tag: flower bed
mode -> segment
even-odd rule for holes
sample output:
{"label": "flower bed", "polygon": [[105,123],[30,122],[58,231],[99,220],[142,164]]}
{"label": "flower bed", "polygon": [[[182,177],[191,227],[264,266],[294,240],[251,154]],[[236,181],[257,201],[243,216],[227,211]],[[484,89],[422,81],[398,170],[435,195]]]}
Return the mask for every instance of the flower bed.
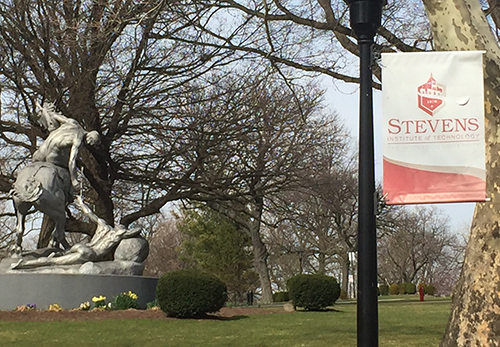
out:
{"label": "flower bed", "polygon": [[[0,321],[68,321],[105,320],[112,319],[116,320],[127,319],[169,320],[174,320],[177,318],[169,318],[161,310],[155,309],[144,310],[130,309],[128,310],[91,310],[87,311],[81,310],[65,310],[54,312],[43,310],[15,311],[4,311],[0,310]],[[214,319],[229,320],[235,317],[245,316],[259,314],[275,314],[286,313],[282,307],[263,308],[251,307],[224,307],[218,312],[212,315],[208,315],[206,319]]]}

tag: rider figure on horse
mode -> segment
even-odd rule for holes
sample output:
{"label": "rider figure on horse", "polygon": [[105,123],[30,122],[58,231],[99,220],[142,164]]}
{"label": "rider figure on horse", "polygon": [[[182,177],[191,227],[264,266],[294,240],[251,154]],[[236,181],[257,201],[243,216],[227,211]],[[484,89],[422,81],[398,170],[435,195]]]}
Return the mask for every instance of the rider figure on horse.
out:
{"label": "rider figure on horse", "polygon": [[42,118],[50,132],[47,138],[35,152],[32,159],[33,162],[48,162],[68,170],[73,188],[77,190],[78,184],[76,166],[76,161],[79,150],[83,142],[89,145],[93,146],[99,143],[99,135],[97,131],[86,132],[76,120],[66,117],[56,112],[48,112],[42,107]]}

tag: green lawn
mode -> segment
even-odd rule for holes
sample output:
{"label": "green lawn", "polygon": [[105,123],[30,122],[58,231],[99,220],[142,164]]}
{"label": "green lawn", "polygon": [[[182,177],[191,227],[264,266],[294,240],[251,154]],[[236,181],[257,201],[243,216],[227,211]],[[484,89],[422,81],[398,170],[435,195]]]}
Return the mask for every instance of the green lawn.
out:
{"label": "green lawn", "polygon": [[[322,312],[306,312],[300,311],[288,314],[255,315],[239,317],[232,320],[168,320],[162,321],[130,320],[43,322],[0,322],[0,345],[4,347],[13,346],[17,347],[92,346],[118,347],[203,346],[264,346],[297,346],[328,347],[356,346],[356,304],[340,303],[334,307],[336,311]],[[437,346],[444,331],[451,305],[450,300],[435,300],[422,303],[411,301],[384,301],[379,304],[379,323],[380,346],[417,347]]]}

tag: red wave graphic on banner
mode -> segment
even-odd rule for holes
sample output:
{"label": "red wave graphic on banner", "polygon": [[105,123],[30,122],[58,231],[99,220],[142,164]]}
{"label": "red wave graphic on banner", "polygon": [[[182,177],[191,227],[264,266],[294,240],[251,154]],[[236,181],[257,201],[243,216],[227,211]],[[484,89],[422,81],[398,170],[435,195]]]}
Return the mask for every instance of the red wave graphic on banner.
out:
{"label": "red wave graphic on banner", "polygon": [[464,202],[485,201],[486,197],[486,183],[483,179],[470,175],[454,173],[447,173],[415,169],[392,163],[385,159],[383,161],[383,191],[387,204],[437,203],[435,202]]}

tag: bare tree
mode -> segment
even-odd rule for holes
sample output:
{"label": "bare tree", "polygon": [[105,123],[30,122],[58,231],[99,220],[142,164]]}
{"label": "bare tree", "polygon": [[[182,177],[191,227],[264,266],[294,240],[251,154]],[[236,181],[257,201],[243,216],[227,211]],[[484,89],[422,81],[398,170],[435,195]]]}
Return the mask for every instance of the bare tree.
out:
{"label": "bare tree", "polygon": [[357,228],[357,175],[353,165],[343,163],[334,167],[330,167],[328,171],[324,171],[319,177],[309,177],[310,182],[305,182],[300,192],[287,195],[288,201],[284,206],[290,206],[284,213],[290,221],[291,227],[289,231],[297,238],[302,240],[299,244],[293,246],[302,245],[294,251],[302,251],[303,261],[314,273],[326,273],[332,271],[332,266],[340,266],[342,276],[340,280],[343,289],[347,291],[347,286],[350,267],[348,253],[357,250],[356,232]]}
{"label": "bare tree", "polygon": [[0,227],[2,231],[0,234],[0,259],[5,257],[11,252],[11,248],[15,245],[15,225],[13,217],[13,213],[9,213],[6,208],[5,204],[2,200],[0,203],[1,214],[0,212]]}
{"label": "bare tree", "polygon": [[[272,226],[264,227],[265,240],[269,250],[269,268],[272,280],[277,286],[279,290],[287,291],[286,281],[297,274],[304,273],[313,273],[314,269],[310,263],[310,260],[313,252],[310,248],[309,238],[309,231],[299,228],[290,219],[284,219]],[[278,214],[276,209],[272,209],[274,218]],[[270,215],[269,219],[273,218]]]}
{"label": "bare tree", "polygon": [[[282,256],[298,258],[299,262],[298,272],[306,271],[311,272],[340,274],[339,278],[342,288],[347,292],[349,280],[354,271],[349,254],[357,251],[358,201],[358,178],[355,159],[351,147],[350,139],[336,121],[332,121],[330,129],[324,132],[315,149],[314,162],[302,173],[300,182],[287,191],[281,193],[272,211],[278,227],[267,232],[273,245],[274,259],[278,259]],[[398,217],[398,209],[380,203],[377,212],[377,228],[380,236],[391,231]]]}
{"label": "bare tree", "polygon": [[146,259],[146,263],[144,273],[145,276],[154,276],[158,277],[168,272],[178,270],[184,268],[184,264],[179,258],[179,250],[185,237],[177,228],[175,220],[173,218],[169,219],[162,219],[158,226],[155,227],[154,232],[148,235],[147,238],[150,249],[148,258]]}
{"label": "bare tree", "polygon": [[[316,174],[311,174],[303,183],[300,190],[282,194],[282,204],[277,206],[272,210],[275,217],[281,221],[275,229],[269,230],[270,243],[274,252],[273,259],[278,259],[282,256],[299,260],[299,266],[295,265],[296,272],[333,273],[340,274],[339,278],[342,289],[348,292],[348,287],[350,275],[354,275],[354,266],[351,262],[350,253],[357,252],[358,198],[357,182],[358,178],[352,157],[346,157],[332,164],[330,156],[330,163],[324,171],[320,170],[321,165],[316,166]],[[380,204],[377,213],[377,229],[379,239],[392,232],[401,217],[400,209]],[[328,146],[321,146],[323,152]]]}
{"label": "bare tree", "polygon": [[[121,217],[122,223],[129,224],[140,218],[157,212],[167,202],[186,195],[182,189],[191,176],[202,164],[203,160],[195,151],[198,142],[200,124],[207,119],[193,120],[190,115],[182,114],[182,106],[195,102],[192,95],[211,84],[209,79],[202,83],[193,81],[219,65],[222,58],[217,52],[210,53],[210,62],[206,58],[207,50],[152,38],[153,31],[177,30],[176,10],[165,1],[117,2],[106,1],[58,2],[25,0],[0,2],[0,54],[2,58],[2,107],[1,140],[6,152],[2,185],[3,192],[8,192],[9,174],[23,164],[46,134],[36,121],[35,102],[52,101],[64,115],[78,120],[86,129],[100,131],[103,145],[96,150],[82,149],[80,165],[91,188],[89,193],[98,213],[109,223],[114,224],[114,202],[123,199],[122,190],[132,187],[146,199],[129,205],[129,213]],[[86,229],[77,223],[72,229]]]}
{"label": "bare tree", "polygon": [[240,102],[238,110],[246,116],[244,122],[251,125],[246,132],[233,139],[228,145],[228,156],[223,159],[223,170],[206,170],[203,175],[213,181],[226,182],[216,189],[212,188],[200,194],[197,198],[208,201],[210,207],[225,214],[251,237],[254,256],[254,266],[259,276],[264,302],[272,302],[272,295],[268,264],[268,251],[261,234],[262,224],[265,220],[264,212],[270,205],[269,201],[279,192],[294,184],[312,161],[312,156],[317,144],[318,129],[324,128],[325,122],[317,117],[322,114],[318,104],[320,94],[314,92],[313,86],[306,88],[301,92],[292,93],[288,88],[270,75],[264,80],[253,78],[254,86],[244,97],[245,101]]}
{"label": "bare tree", "polygon": [[379,279],[385,283],[415,283],[420,282],[431,283],[447,270],[455,269],[460,267],[459,254],[453,250],[457,245],[456,236],[450,232],[449,221],[441,212],[434,208],[418,207],[412,210],[406,209],[397,221],[397,226],[392,232],[388,233],[379,240]]}
{"label": "bare tree", "polygon": [[[185,11],[183,16],[184,22],[195,23],[188,29],[197,33],[191,38],[179,36],[183,32],[161,34],[157,38],[172,39],[179,39],[187,43],[224,51],[231,51],[238,55],[258,57],[267,60],[284,74],[296,74],[301,71],[308,75],[324,74],[346,82],[358,82],[358,76],[349,67],[353,58],[359,55],[356,39],[349,25],[349,1],[326,1],[320,0],[294,2],[281,0],[258,2],[247,0],[224,0],[222,1],[199,1],[186,3],[186,8],[197,8],[199,12]],[[431,38],[427,20],[420,1],[411,0],[389,2],[385,9],[383,23],[374,47],[377,53],[392,51],[418,51],[431,48]],[[374,66],[374,74],[380,80],[380,67]],[[221,21],[229,17],[233,20],[221,26]],[[411,25],[407,23],[408,17],[412,19]],[[380,84],[375,82],[374,86],[380,89]]]}
{"label": "bare tree", "polygon": [[[249,133],[253,125],[248,115],[253,113],[252,105],[235,103],[249,86],[230,78],[233,73],[229,66],[232,62],[231,53],[156,37],[161,33],[178,31],[186,27],[176,6],[165,1],[118,2],[104,1],[65,2],[27,1],[0,1],[0,54],[2,61],[2,103],[1,142],[5,146],[1,173],[2,191],[6,193],[12,180],[11,173],[24,164],[47,134],[38,123],[34,105],[45,100],[52,101],[63,114],[77,120],[88,130],[101,132],[102,144],[97,150],[82,148],[79,165],[88,185],[84,187],[98,214],[112,225],[117,217],[124,226],[155,213],[168,202],[208,190],[211,185],[222,190],[231,182],[234,195],[238,182],[207,180],[204,171],[221,171],[231,158],[230,150],[239,151],[232,141],[241,134]],[[68,231],[82,231],[92,235],[93,230],[69,216]],[[240,66],[236,69],[241,76],[258,70],[253,66]],[[235,112],[244,105],[249,113]],[[183,31],[182,35],[190,36],[190,31]],[[249,179],[248,171],[242,179]]]}
{"label": "bare tree", "polygon": [[458,282],[463,265],[467,242],[467,238],[462,235],[453,234],[451,235],[450,243],[443,248],[443,255],[433,264],[429,264],[424,270],[423,282],[428,283],[432,283],[436,288],[436,293],[442,295],[448,296],[452,294]]}

